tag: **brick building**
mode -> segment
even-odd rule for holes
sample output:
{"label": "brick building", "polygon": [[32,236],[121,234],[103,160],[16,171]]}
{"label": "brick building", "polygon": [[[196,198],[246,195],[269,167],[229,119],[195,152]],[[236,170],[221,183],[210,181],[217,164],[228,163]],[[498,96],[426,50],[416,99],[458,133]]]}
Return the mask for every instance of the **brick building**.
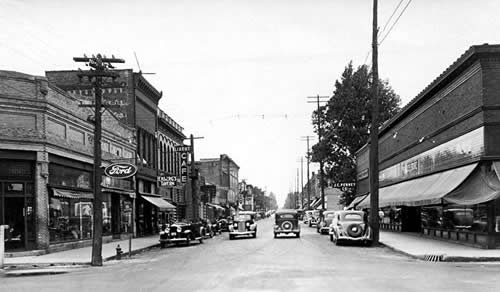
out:
{"label": "brick building", "polygon": [[[186,217],[186,203],[183,186],[180,179],[180,159],[179,152],[175,152],[175,147],[183,145],[186,137],[183,133],[183,128],[162,110],[158,109],[158,136],[159,150],[158,159],[159,183],[159,193],[168,201],[176,206],[175,213],[167,214],[167,221],[181,220]],[[176,216],[171,218],[169,216]]]}
{"label": "brick building", "polygon": [[231,207],[234,212],[237,207],[237,198],[239,190],[238,177],[239,167],[227,154],[221,154],[219,158],[202,159],[196,162],[197,167],[199,170],[200,175],[204,176],[207,184],[216,185],[216,194],[214,198],[211,198],[209,202],[215,204],[226,207],[228,216],[231,212]]}
{"label": "brick building", "polygon": [[[381,228],[419,233],[425,236],[486,248],[500,247],[500,171],[500,45],[485,45],[471,47],[394,117],[381,127],[379,135],[379,174],[380,188],[379,203],[385,215],[381,220]],[[350,207],[369,208],[369,177],[369,146],[365,145],[357,154],[357,197]]]}
{"label": "brick building", "polygon": [[[45,78],[9,71],[0,71],[0,223],[9,225],[6,240],[6,249],[12,251],[22,250],[58,248],[68,242],[85,244],[91,238],[93,227],[92,219],[93,199],[93,123],[89,122],[89,117],[93,114],[91,109],[80,107],[80,98],[59,88]],[[125,179],[121,180],[104,177],[103,182],[103,229],[104,241],[131,232],[133,223],[134,185],[133,179]],[[135,132],[133,128],[123,123],[107,110],[103,115],[102,157],[104,167],[117,160],[135,163]]]}
{"label": "brick building", "polygon": [[[138,236],[158,233],[160,227],[169,217],[168,213],[175,212],[175,207],[166,201],[167,197],[165,191],[161,196],[158,184],[159,175],[161,174],[160,165],[161,145],[159,135],[161,128],[164,133],[169,126],[169,121],[164,121],[157,106],[163,94],[147,81],[141,73],[134,73],[131,69],[115,70],[120,76],[104,86],[103,104],[112,106],[109,110],[121,121],[136,129],[137,145],[136,154],[136,162],[138,169],[135,188],[137,196],[135,228]],[[83,97],[90,93],[91,84],[85,80],[80,80],[77,75],[78,71],[49,71],[45,73],[49,80],[66,91]],[[178,126],[174,131],[179,131]]]}

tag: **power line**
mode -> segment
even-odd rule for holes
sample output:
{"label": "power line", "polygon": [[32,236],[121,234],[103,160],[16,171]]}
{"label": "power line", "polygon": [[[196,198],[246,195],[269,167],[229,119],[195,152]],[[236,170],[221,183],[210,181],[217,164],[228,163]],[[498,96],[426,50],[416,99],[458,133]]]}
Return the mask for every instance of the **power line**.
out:
{"label": "power line", "polygon": [[401,12],[395,21],[391,26],[388,31],[382,39],[378,44],[380,46],[390,33],[399,20],[400,18],[407,8],[412,1],[413,0],[409,0],[406,5]]}
{"label": "power line", "polygon": [[378,36],[380,37],[385,30],[387,26],[392,19],[392,18],[395,14],[404,0],[400,0],[400,1],[393,11],[391,15],[386,22],[383,28],[383,29],[378,32]]}

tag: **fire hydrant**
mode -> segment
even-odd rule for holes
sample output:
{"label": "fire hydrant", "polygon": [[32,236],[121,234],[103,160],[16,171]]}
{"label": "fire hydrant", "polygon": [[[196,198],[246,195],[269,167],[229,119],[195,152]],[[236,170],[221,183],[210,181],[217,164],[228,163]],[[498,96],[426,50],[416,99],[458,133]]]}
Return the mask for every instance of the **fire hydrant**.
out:
{"label": "fire hydrant", "polygon": [[117,260],[121,260],[121,256],[123,253],[122,249],[121,249],[120,245],[117,245],[116,250],[116,258]]}

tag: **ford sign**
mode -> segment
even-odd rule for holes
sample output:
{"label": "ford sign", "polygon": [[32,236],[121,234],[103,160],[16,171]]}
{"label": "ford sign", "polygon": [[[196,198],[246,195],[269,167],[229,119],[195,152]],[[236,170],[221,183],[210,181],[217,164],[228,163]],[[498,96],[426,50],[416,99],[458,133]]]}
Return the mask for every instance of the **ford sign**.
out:
{"label": "ford sign", "polygon": [[137,166],[127,163],[117,163],[107,166],[104,170],[104,172],[106,176],[121,179],[130,177],[136,174],[137,170]]}

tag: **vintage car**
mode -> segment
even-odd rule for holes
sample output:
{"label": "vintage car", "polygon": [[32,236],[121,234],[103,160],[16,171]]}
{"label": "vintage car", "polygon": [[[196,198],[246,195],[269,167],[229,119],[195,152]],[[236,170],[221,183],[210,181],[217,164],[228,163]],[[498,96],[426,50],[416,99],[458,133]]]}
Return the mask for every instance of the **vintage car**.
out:
{"label": "vintage car", "polygon": [[367,245],[371,243],[371,230],[366,221],[366,217],[365,212],[361,211],[351,211],[335,211],[332,222],[330,226],[330,240],[337,245],[343,242],[354,241],[363,243]]}
{"label": "vintage car", "polygon": [[319,219],[319,223],[317,225],[317,232],[321,234],[329,234],[330,228],[334,215],[335,211],[324,211],[323,213],[323,217]]}
{"label": "vintage car", "polygon": [[222,218],[217,221],[217,223],[221,232],[228,232],[229,230],[229,225],[230,223],[228,219],[226,219]]}
{"label": "vintage car", "polygon": [[255,212],[247,211],[241,211],[233,217],[233,223],[229,225],[229,239],[232,240],[237,236],[244,235],[248,235],[256,239],[257,233],[257,225],[255,222]]}
{"label": "vintage car", "polygon": [[307,220],[307,224],[310,226],[308,227],[317,226],[319,220],[320,215],[320,211],[318,210],[308,210],[310,211],[306,211]]}
{"label": "vintage car", "polygon": [[300,233],[299,216],[300,216],[296,210],[285,209],[283,210],[278,210],[275,215],[274,238],[277,238],[279,234],[294,234],[298,238],[300,237]]}
{"label": "vintage car", "polygon": [[177,244],[181,243],[185,243],[186,245],[190,245],[191,241],[199,240],[199,243],[203,243],[203,239],[207,234],[205,228],[201,222],[196,223],[178,222],[165,227],[164,231],[160,232],[160,243],[161,247],[165,247],[166,244],[171,243]]}

